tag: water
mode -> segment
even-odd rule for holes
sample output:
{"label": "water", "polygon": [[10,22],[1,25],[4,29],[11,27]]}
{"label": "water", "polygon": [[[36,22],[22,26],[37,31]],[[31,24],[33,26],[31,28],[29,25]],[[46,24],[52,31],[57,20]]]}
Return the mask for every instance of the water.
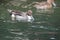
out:
{"label": "water", "polygon": [[60,8],[55,8],[48,10],[35,10],[33,7],[32,11],[33,9],[33,15],[35,19],[35,21],[31,23],[25,22],[17,22],[13,23],[10,18],[10,16],[5,8],[1,7],[0,8],[1,8],[0,11],[0,40],[59,40],[59,36],[60,34],[59,33],[60,29],[59,25],[60,27],[60,10],[59,12]]}

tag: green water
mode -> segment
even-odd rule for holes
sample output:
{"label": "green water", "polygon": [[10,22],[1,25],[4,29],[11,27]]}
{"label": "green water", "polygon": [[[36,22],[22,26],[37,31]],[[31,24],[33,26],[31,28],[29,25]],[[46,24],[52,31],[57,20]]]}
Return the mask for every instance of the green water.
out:
{"label": "green water", "polygon": [[[35,18],[34,22],[30,23],[26,22],[20,22],[12,23],[11,18],[10,20],[10,16],[7,11],[6,8],[10,8],[5,6],[4,8],[4,6],[0,6],[0,40],[59,40],[60,38],[59,39],[60,33],[60,10],[59,12],[60,8],[55,8],[48,10],[37,10],[34,8],[30,9],[33,11],[33,17]],[[25,9],[25,10],[20,8],[20,9],[16,7],[12,7],[11,10],[12,8],[15,9],[17,8],[17,10],[20,10],[25,11],[29,9]]]}

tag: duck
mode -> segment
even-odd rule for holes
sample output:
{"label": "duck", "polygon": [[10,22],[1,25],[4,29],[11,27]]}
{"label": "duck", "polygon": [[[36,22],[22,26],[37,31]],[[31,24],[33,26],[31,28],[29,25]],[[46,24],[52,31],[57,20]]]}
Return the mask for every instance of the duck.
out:
{"label": "duck", "polygon": [[35,7],[37,9],[51,9],[53,6],[56,7],[56,5],[54,1],[55,0],[46,0],[48,1],[40,2],[34,2],[36,3],[32,6]]}
{"label": "duck", "polygon": [[8,9],[9,14],[10,12],[11,18],[13,21],[16,20],[20,22],[33,22],[34,21],[34,17],[32,16],[32,12],[33,11],[29,10],[26,12],[19,11],[13,10]]}

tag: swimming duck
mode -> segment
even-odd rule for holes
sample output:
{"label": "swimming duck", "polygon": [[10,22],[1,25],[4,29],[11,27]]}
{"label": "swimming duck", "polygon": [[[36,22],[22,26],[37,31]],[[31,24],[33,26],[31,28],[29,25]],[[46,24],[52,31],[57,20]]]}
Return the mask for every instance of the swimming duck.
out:
{"label": "swimming duck", "polygon": [[33,15],[32,17],[32,12],[33,11],[29,10],[26,12],[20,12],[8,9],[8,10],[11,14],[11,18],[14,22],[14,20],[25,22],[33,22],[34,20]]}
{"label": "swimming duck", "polygon": [[36,5],[32,6],[38,9],[48,9],[52,8],[52,6],[56,7],[56,3],[55,5],[54,0],[48,0],[44,2],[35,2],[35,4]]}

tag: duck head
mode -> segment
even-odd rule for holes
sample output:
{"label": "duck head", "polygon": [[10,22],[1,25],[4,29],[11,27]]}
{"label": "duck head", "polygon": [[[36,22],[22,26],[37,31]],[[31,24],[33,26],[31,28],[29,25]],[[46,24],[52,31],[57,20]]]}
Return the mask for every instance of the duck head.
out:
{"label": "duck head", "polygon": [[27,13],[28,16],[31,16],[32,15],[32,11],[30,10],[28,10]]}
{"label": "duck head", "polygon": [[30,10],[27,11],[27,16],[28,20],[26,21],[30,22],[34,21],[34,19],[32,15],[32,11]]}
{"label": "duck head", "polygon": [[47,0],[48,3],[54,5],[52,6],[56,7],[55,0]]}

